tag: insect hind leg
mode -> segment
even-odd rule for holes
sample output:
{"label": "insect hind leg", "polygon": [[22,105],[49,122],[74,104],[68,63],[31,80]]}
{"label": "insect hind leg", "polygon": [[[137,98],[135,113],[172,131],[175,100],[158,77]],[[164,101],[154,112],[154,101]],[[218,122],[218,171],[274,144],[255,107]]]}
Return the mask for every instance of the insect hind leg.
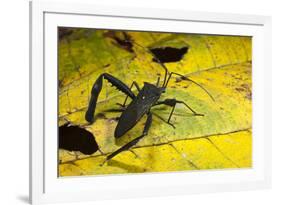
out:
{"label": "insect hind leg", "polygon": [[106,158],[102,165],[106,162],[110,160],[117,155],[122,152],[125,151],[129,150],[131,148],[138,143],[141,139],[147,135],[150,127],[151,127],[152,119],[152,115],[150,112],[147,117],[147,118],[142,135],[129,142],[117,150],[112,153],[108,156]]}
{"label": "insect hind leg", "polygon": [[120,91],[131,98],[134,99],[135,97],[134,93],[132,92],[128,86],[121,81],[115,77],[107,73],[104,73],[100,75],[93,85],[91,92],[91,96],[85,116],[86,121],[90,122],[88,123],[93,123],[94,119],[94,115],[96,106],[97,100],[102,88],[103,82],[103,78],[107,80],[108,81]]}

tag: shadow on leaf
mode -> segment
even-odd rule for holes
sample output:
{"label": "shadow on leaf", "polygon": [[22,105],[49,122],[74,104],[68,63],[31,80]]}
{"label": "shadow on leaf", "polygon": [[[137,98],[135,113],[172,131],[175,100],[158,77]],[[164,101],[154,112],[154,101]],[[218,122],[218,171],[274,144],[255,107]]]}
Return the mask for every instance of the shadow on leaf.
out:
{"label": "shadow on leaf", "polygon": [[112,160],[108,161],[107,165],[112,167],[116,167],[126,170],[131,173],[140,173],[145,172],[145,169],[144,168],[133,165],[128,164],[115,160]]}

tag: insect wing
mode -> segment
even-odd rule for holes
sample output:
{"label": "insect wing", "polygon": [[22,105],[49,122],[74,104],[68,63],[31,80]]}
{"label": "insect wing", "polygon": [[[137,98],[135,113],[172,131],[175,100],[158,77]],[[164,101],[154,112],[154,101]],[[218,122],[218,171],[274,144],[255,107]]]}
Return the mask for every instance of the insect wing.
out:
{"label": "insect wing", "polygon": [[132,102],[122,114],[120,117],[119,121],[115,130],[115,132],[114,136],[117,138],[121,137],[122,136],[128,131],[136,125],[136,124],[145,113],[147,111],[142,106],[138,106],[138,102],[137,104],[136,101],[132,101]]}

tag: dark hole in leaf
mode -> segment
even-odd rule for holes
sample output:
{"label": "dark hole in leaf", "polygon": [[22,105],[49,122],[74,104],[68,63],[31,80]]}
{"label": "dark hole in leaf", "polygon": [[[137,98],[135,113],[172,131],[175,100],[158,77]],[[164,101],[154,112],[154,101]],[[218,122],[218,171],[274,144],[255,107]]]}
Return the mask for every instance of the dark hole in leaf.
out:
{"label": "dark hole in leaf", "polygon": [[69,28],[59,28],[58,31],[59,40],[62,40],[63,38],[68,36],[72,34],[73,33],[73,29]]}
{"label": "dark hole in leaf", "polygon": [[64,149],[70,151],[80,151],[81,153],[89,155],[95,153],[99,148],[93,134],[85,129],[78,126],[72,125],[68,123],[65,124],[59,127],[59,148]]}
{"label": "dark hole in leaf", "polygon": [[176,62],[180,61],[187,52],[188,51],[188,47],[177,48],[169,47],[161,47],[159,48],[151,48],[150,51],[154,54],[157,59],[153,58],[154,63],[155,62],[158,62],[158,60],[162,63],[172,62]]}
{"label": "dark hole in leaf", "polygon": [[122,37],[118,36],[116,32],[114,31],[109,31],[105,33],[104,32],[104,36],[110,38],[114,40],[115,44],[116,45],[117,45],[123,49],[124,49],[129,52],[132,53],[134,53],[133,49],[133,45],[131,36],[125,32],[122,32]]}

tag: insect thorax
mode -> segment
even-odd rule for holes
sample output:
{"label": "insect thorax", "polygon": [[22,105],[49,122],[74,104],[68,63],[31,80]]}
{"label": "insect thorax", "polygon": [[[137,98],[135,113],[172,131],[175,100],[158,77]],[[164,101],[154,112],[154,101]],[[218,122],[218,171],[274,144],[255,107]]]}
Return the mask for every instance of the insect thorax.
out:
{"label": "insect thorax", "polygon": [[150,106],[154,104],[160,97],[163,91],[162,91],[163,89],[156,86],[152,84],[145,82],[143,87],[140,91],[138,95],[136,100],[143,104],[144,105],[150,105]]}

